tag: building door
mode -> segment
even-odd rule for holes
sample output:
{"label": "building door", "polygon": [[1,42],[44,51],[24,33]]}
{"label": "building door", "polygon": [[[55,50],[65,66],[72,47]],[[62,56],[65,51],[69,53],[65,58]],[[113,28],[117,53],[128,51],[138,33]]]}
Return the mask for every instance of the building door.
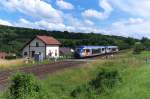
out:
{"label": "building door", "polygon": [[32,51],[31,54],[32,59],[33,58],[35,54],[35,51]]}

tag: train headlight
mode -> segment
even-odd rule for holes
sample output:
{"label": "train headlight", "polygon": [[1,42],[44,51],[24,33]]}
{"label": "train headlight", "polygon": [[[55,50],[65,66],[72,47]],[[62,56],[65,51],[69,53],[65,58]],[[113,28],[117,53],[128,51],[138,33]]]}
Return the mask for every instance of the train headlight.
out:
{"label": "train headlight", "polygon": [[81,56],[85,56],[85,53],[81,53]]}

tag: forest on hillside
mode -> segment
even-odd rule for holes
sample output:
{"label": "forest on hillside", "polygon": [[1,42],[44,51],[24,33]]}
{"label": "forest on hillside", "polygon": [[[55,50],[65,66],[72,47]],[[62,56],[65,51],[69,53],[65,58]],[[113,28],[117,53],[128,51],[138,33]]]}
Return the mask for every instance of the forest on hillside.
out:
{"label": "forest on hillside", "polygon": [[[43,35],[52,36],[59,40],[62,44],[61,46],[69,47],[74,48],[75,46],[84,45],[115,45],[119,46],[120,49],[125,49],[132,48],[135,43],[136,42],[140,42],[140,41],[140,40],[128,37],[129,38],[118,36],[112,36],[99,34],[89,33],[70,33],[66,31],[62,32],[58,31],[50,31],[34,29],[22,28],[6,26],[0,25],[0,51],[8,52],[13,53],[18,53],[24,45],[26,43],[32,38],[37,35]],[[149,44],[149,39],[145,38],[144,37],[141,41],[141,42],[148,44]]]}

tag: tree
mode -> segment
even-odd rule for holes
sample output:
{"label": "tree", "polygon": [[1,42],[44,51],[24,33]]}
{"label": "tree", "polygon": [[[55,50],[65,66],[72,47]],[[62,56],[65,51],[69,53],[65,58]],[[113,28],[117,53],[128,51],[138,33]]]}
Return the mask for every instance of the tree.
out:
{"label": "tree", "polygon": [[150,50],[150,40],[147,38],[143,37],[141,40],[141,42],[143,45],[145,50]]}

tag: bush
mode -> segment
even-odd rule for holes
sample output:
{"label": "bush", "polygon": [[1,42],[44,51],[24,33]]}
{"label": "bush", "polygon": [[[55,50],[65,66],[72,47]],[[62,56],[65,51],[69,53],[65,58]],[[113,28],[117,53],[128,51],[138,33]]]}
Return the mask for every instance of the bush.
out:
{"label": "bush", "polygon": [[117,83],[121,81],[121,78],[118,72],[119,71],[113,71],[105,70],[101,70],[103,71],[99,72],[96,78],[91,80],[89,83],[90,86],[96,90],[100,92],[104,92],[106,88],[107,89],[112,89]]}
{"label": "bush", "polygon": [[135,54],[139,54],[143,51],[141,50],[144,50],[144,47],[143,46],[140,42],[136,42],[134,46],[133,53]]}
{"label": "bush", "polygon": [[93,79],[88,82],[87,84],[79,86],[71,92],[71,96],[74,97],[79,97],[79,96],[84,94],[84,96],[88,97],[90,99],[95,95],[98,95],[102,93],[106,92],[106,90],[111,89],[118,83],[121,82],[121,78],[118,72],[119,71],[111,71],[107,70],[104,70],[100,71],[96,77],[96,78]]}
{"label": "bush", "polygon": [[12,77],[11,84],[9,90],[9,99],[38,99],[41,91],[41,88],[38,81],[37,80],[33,75],[29,74],[22,73],[18,73]]}
{"label": "bush", "polygon": [[82,93],[87,91],[88,87],[86,85],[83,85],[79,86],[71,92],[71,96],[73,97],[77,97]]}

